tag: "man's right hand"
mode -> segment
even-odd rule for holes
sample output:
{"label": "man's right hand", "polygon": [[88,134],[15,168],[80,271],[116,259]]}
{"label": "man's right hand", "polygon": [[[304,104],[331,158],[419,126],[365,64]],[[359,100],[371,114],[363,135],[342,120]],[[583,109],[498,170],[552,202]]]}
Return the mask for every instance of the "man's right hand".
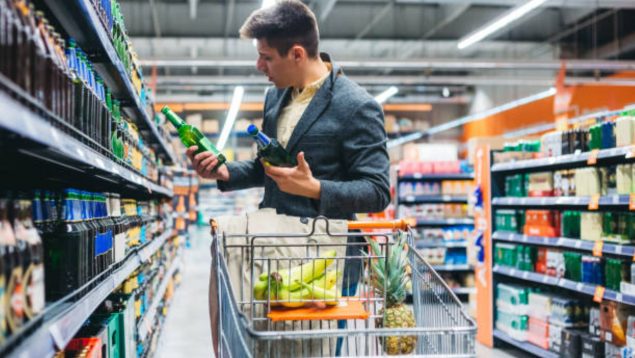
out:
{"label": "man's right hand", "polygon": [[230,176],[226,165],[222,165],[214,172],[211,170],[217,165],[218,161],[217,157],[211,152],[207,151],[196,154],[198,147],[196,146],[192,146],[187,149],[186,154],[190,160],[196,172],[203,178],[228,181]]}

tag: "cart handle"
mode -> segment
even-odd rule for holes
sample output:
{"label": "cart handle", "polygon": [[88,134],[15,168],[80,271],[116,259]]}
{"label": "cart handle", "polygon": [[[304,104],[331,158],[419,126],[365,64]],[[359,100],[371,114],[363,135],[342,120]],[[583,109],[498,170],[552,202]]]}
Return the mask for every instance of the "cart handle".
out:
{"label": "cart handle", "polygon": [[412,225],[412,221],[407,219],[401,219],[397,220],[370,221],[348,221],[348,230],[361,229],[397,229],[406,230]]}

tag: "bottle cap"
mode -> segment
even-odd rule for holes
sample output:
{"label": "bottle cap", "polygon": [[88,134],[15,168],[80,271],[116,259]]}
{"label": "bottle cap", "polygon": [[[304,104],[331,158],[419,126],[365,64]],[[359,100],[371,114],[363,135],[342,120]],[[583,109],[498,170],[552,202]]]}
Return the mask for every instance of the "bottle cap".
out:
{"label": "bottle cap", "polygon": [[250,124],[247,129],[247,132],[251,135],[256,135],[259,131],[257,127],[253,124]]}

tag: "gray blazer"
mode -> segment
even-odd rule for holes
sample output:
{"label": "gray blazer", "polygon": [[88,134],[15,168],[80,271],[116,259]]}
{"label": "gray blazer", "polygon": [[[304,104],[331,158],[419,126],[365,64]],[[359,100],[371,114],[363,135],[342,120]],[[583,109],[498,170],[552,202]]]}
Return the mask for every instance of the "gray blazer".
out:
{"label": "gray blazer", "polygon": [[[327,54],[320,54],[323,59],[333,64],[333,71],[318,91],[303,114],[290,138],[286,149],[295,157],[302,150],[314,176],[321,181],[321,194],[319,200],[288,194],[280,191],[274,181],[265,175],[261,163],[257,160],[231,162],[227,163],[230,175],[229,182],[218,181],[219,190],[225,191],[264,186],[265,192],[261,207],[275,208],[279,214],[312,217],[323,215],[329,218],[352,219],[355,213],[382,211],[390,202],[389,179],[389,159],[386,147],[386,135],[382,108],[366,91],[343,75],[341,68],[331,61]],[[291,88],[269,90],[265,98],[263,132],[274,139],[277,133],[277,120],[281,111],[290,100]]]}

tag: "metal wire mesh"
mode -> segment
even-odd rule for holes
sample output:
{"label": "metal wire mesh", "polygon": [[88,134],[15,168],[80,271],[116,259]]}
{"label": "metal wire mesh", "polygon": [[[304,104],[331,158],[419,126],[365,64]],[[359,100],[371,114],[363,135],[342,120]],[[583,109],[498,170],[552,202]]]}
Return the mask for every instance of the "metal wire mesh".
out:
{"label": "metal wire mesh", "polygon": [[[217,245],[216,255],[220,320],[218,329],[220,334],[219,353],[222,357],[288,357],[377,356],[385,355],[386,337],[416,336],[416,348],[412,355],[434,357],[475,357],[475,324],[465,312],[460,302],[439,276],[414,249],[408,250],[408,261],[412,269],[413,302],[411,307],[414,313],[416,328],[377,328],[383,316],[385,297],[375,292],[369,284],[373,274],[369,268],[373,260],[381,260],[389,257],[397,232],[389,232],[380,235],[373,233],[373,237],[383,243],[380,254],[364,254],[367,244],[350,238],[364,236],[358,233],[334,234],[323,235],[331,239],[320,240],[319,235],[226,235],[214,238],[213,245]],[[370,315],[366,319],[292,321],[274,322],[267,316],[273,307],[282,303],[274,297],[255,298],[251,282],[258,282],[260,274],[269,276],[274,272],[313,262],[330,249],[337,252],[329,268],[342,273],[346,265],[353,266],[356,274],[350,272],[338,281],[337,287],[353,287],[357,277],[361,277],[353,297],[341,297],[339,301],[354,300],[360,302]],[[282,248],[291,254],[283,257],[271,256],[271,252]],[[412,246],[412,233],[408,231],[410,248]],[[347,256],[346,252],[357,252],[355,256]],[[303,301],[317,301],[313,299],[299,299]],[[348,249],[352,244],[357,250]]]}

